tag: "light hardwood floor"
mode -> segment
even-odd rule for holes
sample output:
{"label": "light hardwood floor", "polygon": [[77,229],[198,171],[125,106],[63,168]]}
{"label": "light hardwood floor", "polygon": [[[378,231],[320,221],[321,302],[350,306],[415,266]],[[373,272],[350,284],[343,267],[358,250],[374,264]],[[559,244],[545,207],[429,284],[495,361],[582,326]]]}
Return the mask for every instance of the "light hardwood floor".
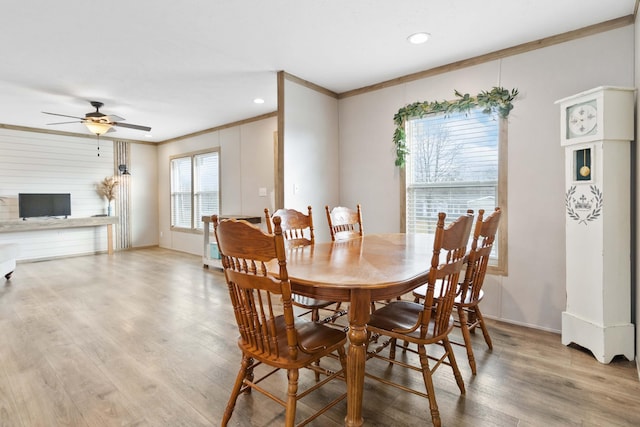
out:
{"label": "light hardwood floor", "polygon": [[[221,271],[202,269],[201,257],[155,248],[118,252],[113,256],[101,255],[19,264],[11,281],[0,282],[0,426],[192,426],[219,425],[241,359],[235,343],[236,331]],[[468,393],[462,397],[446,367],[435,374],[436,392],[444,426],[640,426],[640,384],[634,363],[618,357],[609,365],[601,365],[584,349],[563,346],[558,335],[489,320],[495,350],[488,352],[480,333],[474,336],[479,374],[472,376],[462,347],[455,350]],[[366,426],[399,426],[430,425],[427,400],[366,380],[363,410]],[[240,396],[231,422],[239,426],[282,425],[283,410],[258,393]],[[312,425],[320,426],[341,426],[346,410],[344,401]],[[420,385],[420,375],[406,374],[406,382]],[[385,375],[386,366],[373,365],[367,367]]]}

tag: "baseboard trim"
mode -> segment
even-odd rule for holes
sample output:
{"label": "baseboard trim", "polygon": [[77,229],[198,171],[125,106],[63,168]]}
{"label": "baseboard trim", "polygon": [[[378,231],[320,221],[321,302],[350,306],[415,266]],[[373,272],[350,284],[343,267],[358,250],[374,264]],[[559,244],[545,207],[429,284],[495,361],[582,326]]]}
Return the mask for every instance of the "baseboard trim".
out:
{"label": "baseboard trim", "polygon": [[488,315],[483,313],[483,317],[489,319],[518,326],[520,326],[547,332],[555,333],[559,335],[561,334],[561,330],[551,328],[543,327],[536,325],[523,322],[514,321],[509,319],[506,319]]}

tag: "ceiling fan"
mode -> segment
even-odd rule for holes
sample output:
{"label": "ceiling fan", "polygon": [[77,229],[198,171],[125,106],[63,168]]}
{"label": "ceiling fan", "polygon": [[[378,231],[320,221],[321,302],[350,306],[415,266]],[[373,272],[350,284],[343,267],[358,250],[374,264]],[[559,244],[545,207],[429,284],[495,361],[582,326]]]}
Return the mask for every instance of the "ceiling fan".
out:
{"label": "ceiling fan", "polygon": [[93,133],[99,136],[107,132],[115,131],[114,127],[119,127],[145,131],[150,131],[151,127],[125,123],[122,123],[125,119],[115,115],[106,115],[98,110],[105,105],[101,102],[95,101],[90,101],[90,103],[96,110],[85,114],[85,117],[79,117],[61,114],[46,112],[42,113],[51,115],[72,118],[77,120],[73,121],[50,123],[47,125],[55,125],[73,123],[82,123]]}

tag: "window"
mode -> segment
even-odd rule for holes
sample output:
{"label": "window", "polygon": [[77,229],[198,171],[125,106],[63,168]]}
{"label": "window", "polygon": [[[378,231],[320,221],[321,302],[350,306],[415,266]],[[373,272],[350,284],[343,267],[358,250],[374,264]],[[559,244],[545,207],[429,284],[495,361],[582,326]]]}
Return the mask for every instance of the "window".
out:
{"label": "window", "polygon": [[219,214],[220,199],[219,194],[219,150],[207,152],[178,156],[171,158],[171,228],[203,229],[202,216],[208,215]]}
{"label": "window", "polygon": [[[482,208],[488,216],[496,206],[506,207],[506,182],[505,178],[506,162],[506,119],[500,119],[496,115],[483,113],[480,108],[467,113],[433,114],[407,121],[406,127],[407,145],[410,154],[407,158],[405,174],[406,231],[410,233],[434,233],[438,212],[447,212],[447,221],[465,213],[469,209],[473,209],[475,214]],[[506,219],[504,214],[493,251],[491,263],[493,273],[506,273],[506,239],[502,239],[506,234]]]}

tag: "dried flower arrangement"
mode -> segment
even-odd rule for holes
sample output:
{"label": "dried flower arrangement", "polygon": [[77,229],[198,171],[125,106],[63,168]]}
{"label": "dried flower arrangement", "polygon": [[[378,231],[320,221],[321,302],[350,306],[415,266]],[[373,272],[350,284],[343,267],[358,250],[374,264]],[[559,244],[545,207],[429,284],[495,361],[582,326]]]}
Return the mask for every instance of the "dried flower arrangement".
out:
{"label": "dried flower arrangement", "polygon": [[117,186],[119,182],[115,176],[105,177],[103,181],[99,185],[98,190],[100,194],[107,198],[109,202],[113,201],[116,197],[117,190]]}

